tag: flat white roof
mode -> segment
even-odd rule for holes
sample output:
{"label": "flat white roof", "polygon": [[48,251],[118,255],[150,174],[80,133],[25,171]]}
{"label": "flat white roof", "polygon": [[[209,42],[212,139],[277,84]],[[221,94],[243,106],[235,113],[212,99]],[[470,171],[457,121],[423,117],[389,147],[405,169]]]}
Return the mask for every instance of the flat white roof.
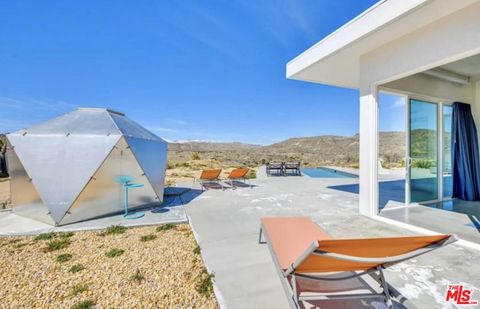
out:
{"label": "flat white roof", "polygon": [[287,64],[286,71],[287,78],[343,87],[350,88],[359,88],[360,74],[360,57],[365,54],[383,45],[451,13],[477,1],[473,0],[382,0],[292,60]]}

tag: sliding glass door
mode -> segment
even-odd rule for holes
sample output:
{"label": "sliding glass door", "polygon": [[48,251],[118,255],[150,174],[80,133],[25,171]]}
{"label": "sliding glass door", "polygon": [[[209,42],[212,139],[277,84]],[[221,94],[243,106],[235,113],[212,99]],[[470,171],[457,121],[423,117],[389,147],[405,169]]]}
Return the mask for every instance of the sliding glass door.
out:
{"label": "sliding glass door", "polygon": [[453,107],[450,105],[444,105],[442,108],[442,113],[443,125],[442,134],[443,152],[442,156],[443,160],[443,188],[442,192],[443,194],[443,198],[451,198],[453,193],[452,167],[452,141],[451,137],[452,129],[452,121]]}
{"label": "sliding glass door", "polygon": [[411,203],[416,203],[432,201],[436,201],[451,197],[452,193],[452,181],[451,172],[452,166],[451,143],[452,111],[452,106],[410,98],[409,102],[407,162],[407,200]]}
{"label": "sliding glass door", "polygon": [[409,144],[408,150],[409,154],[408,171],[409,190],[410,197],[409,199],[411,203],[438,200],[438,150],[439,146],[438,131],[438,104],[419,100],[411,99],[409,105]]}

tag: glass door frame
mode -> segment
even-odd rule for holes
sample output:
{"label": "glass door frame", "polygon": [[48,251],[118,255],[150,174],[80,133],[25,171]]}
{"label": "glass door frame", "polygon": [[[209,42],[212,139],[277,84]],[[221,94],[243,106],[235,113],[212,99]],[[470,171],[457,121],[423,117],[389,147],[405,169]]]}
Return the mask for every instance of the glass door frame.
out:
{"label": "glass door frame", "polygon": [[406,183],[405,188],[405,196],[406,206],[414,205],[419,203],[411,203],[410,196],[411,198],[411,191],[410,180],[411,174],[410,170],[412,161],[410,154],[410,112],[411,100],[416,100],[437,105],[437,160],[436,168],[437,178],[437,198],[432,200],[424,201],[420,203],[432,203],[452,199],[450,198],[444,198],[443,193],[444,181],[444,146],[445,142],[444,133],[444,106],[452,106],[452,101],[420,95],[411,94],[405,95],[407,108],[406,109],[406,131],[407,129],[406,136],[406,175],[405,179]]}
{"label": "glass door frame", "polygon": [[406,115],[405,120],[406,121],[405,128],[405,206],[415,205],[418,203],[411,203],[410,196],[411,189],[410,184],[410,167],[411,163],[410,150],[410,106],[411,100],[417,100],[437,104],[437,175],[437,199],[421,202],[423,203],[436,202],[450,200],[452,197],[443,197],[443,190],[444,156],[444,127],[443,106],[452,106],[454,100],[441,98],[395,90],[384,87],[379,87],[378,91],[384,93],[393,95],[404,98],[406,107],[405,110]]}

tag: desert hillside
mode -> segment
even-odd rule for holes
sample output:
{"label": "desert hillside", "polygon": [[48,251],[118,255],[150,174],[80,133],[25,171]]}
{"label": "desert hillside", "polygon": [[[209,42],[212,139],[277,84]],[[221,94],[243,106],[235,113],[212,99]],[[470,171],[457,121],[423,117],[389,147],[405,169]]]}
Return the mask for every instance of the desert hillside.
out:
{"label": "desert hillside", "polygon": [[[169,157],[171,164],[175,165],[189,160],[194,155],[206,160],[216,161],[233,166],[241,165],[256,166],[271,160],[299,160],[304,165],[312,166],[323,165],[343,165],[354,166],[358,164],[359,148],[359,135],[349,137],[341,136],[322,136],[291,138],[278,143],[265,146],[237,143],[188,142],[176,143],[169,143]],[[380,153],[382,160],[393,163],[401,161],[405,152],[405,137],[403,132],[381,132],[380,137]]]}
{"label": "desert hillside", "polygon": [[[335,165],[358,168],[359,146],[359,135],[349,137],[341,136],[322,136],[291,138],[278,143],[265,146],[237,143],[191,142],[169,143],[169,161],[167,175],[167,181],[171,183],[181,181],[191,181],[203,168],[221,168],[228,169],[239,166],[257,167],[273,160],[281,161],[292,160],[298,160],[305,166]],[[380,156],[384,167],[396,167],[402,165],[405,151],[405,136],[403,132],[380,132]]]}

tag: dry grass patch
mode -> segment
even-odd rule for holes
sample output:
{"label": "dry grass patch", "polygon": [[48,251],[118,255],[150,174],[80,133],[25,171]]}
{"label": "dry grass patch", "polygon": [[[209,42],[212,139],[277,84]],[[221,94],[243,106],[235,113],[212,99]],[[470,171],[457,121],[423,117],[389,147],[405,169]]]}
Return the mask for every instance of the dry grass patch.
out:
{"label": "dry grass patch", "polygon": [[72,256],[71,254],[67,253],[63,254],[61,254],[56,257],[56,261],[60,263],[64,263],[70,260],[71,260]]}
{"label": "dry grass patch", "polygon": [[94,307],[95,303],[93,300],[85,300],[77,303],[72,306],[71,309],[89,309]]}
{"label": "dry grass patch", "polygon": [[[201,257],[195,253],[197,244],[188,225],[182,224],[167,228],[162,227],[159,234],[156,226],[133,228],[111,228],[105,236],[99,236],[99,231],[76,232],[69,237],[57,235],[34,241],[35,236],[7,238],[0,237],[0,266],[1,304],[8,308],[161,308],[218,308],[211,286],[211,276],[205,272]],[[66,239],[70,242],[67,251],[43,251],[49,242]],[[106,252],[114,248],[123,249],[124,253],[113,258],[105,257]],[[155,240],[142,243],[138,240],[145,235],[157,235]],[[29,245],[15,250],[15,245],[25,243]],[[70,272],[72,268],[78,271]]]}
{"label": "dry grass patch", "polygon": [[117,257],[121,255],[125,252],[125,250],[117,248],[113,248],[107,252],[106,253],[105,255],[110,258]]}

